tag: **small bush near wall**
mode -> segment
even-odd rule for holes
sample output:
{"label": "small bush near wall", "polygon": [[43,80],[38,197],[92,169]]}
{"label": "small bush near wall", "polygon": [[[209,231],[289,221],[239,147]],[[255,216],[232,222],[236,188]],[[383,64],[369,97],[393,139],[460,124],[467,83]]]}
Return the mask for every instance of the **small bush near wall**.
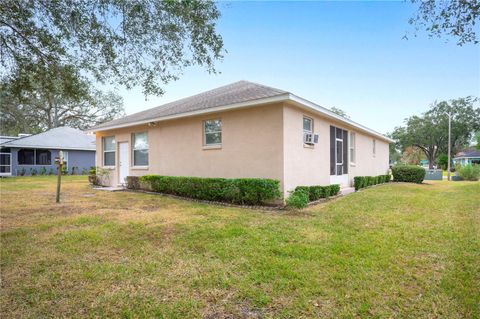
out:
{"label": "small bush near wall", "polygon": [[[303,208],[307,206],[308,202],[316,201],[323,198],[327,198],[338,194],[340,190],[340,185],[336,184],[325,186],[300,186],[296,187],[294,192],[287,198],[287,206],[293,208]],[[305,196],[298,193],[302,193],[306,195],[306,202],[304,203]]]}
{"label": "small bush near wall", "polygon": [[203,200],[225,202],[250,205],[259,205],[280,198],[281,194],[279,187],[279,181],[270,179],[242,178],[236,179],[214,178],[186,177],[182,177],[151,175],[140,176],[142,177],[127,176],[127,187],[133,189],[146,189],[156,192]]}
{"label": "small bush near wall", "polygon": [[297,191],[302,191],[309,195],[309,202],[314,201],[331,196],[334,196],[338,194],[340,190],[340,185],[336,184],[332,184],[334,185],[322,186],[299,186],[294,190]]}
{"label": "small bush near wall", "polygon": [[305,189],[303,188],[299,188],[301,189],[297,189],[292,193],[290,195],[286,201],[287,207],[292,208],[300,209],[304,208],[308,205],[309,201],[309,195]]}
{"label": "small bush near wall", "polygon": [[421,183],[423,182],[426,172],[424,168],[418,166],[412,165],[397,165],[392,168],[392,172],[393,178],[395,182],[402,182]]}
{"label": "small bush near wall", "polygon": [[479,180],[480,176],[480,165],[475,165],[467,164],[467,165],[459,167],[458,167],[457,171],[458,175],[461,179],[471,181],[475,181]]}
{"label": "small bush near wall", "polygon": [[380,175],[378,176],[358,176],[354,177],[354,187],[357,192],[360,189],[364,188],[378,184],[386,183],[390,182],[390,175]]}

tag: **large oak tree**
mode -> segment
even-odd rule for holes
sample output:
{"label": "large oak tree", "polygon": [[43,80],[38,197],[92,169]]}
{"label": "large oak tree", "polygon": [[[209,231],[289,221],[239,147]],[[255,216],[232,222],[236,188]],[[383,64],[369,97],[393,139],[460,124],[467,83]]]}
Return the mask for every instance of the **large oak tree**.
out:
{"label": "large oak tree", "polygon": [[59,0],[2,0],[0,7],[0,52],[2,71],[1,76],[8,76],[22,70],[24,64],[40,64],[44,66],[52,64],[70,65],[98,81],[119,84],[129,88],[141,86],[145,95],[161,95],[163,91],[162,86],[170,81],[178,78],[183,68],[193,65],[204,66],[209,72],[215,72],[214,61],[222,57],[223,49],[223,40],[216,30],[216,23],[220,13],[214,2],[197,0],[171,1],[144,0],[140,1],[118,0],[104,0],[100,1],[80,0],[71,1]]}
{"label": "large oak tree", "polygon": [[68,66],[60,66],[52,64],[45,68],[36,64],[30,64],[23,67],[22,72],[0,82],[0,122],[2,134],[13,135],[20,133],[35,133],[60,126],[68,126],[83,129],[115,118],[124,115],[123,102],[122,97],[112,91],[104,93],[91,87],[86,79],[78,73],[74,67]]}

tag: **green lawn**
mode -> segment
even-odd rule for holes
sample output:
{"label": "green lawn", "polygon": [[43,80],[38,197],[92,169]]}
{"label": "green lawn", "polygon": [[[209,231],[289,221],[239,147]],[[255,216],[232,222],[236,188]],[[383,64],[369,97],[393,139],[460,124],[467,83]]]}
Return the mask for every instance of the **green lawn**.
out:
{"label": "green lawn", "polygon": [[173,318],[361,318],[480,318],[480,182],[433,182],[421,185],[389,184],[372,188],[298,212],[266,212],[206,205],[150,194],[92,191],[84,177],[64,177],[62,204],[54,204],[55,177],[11,178],[1,180],[1,289],[0,302],[2,318],[78,317]]}

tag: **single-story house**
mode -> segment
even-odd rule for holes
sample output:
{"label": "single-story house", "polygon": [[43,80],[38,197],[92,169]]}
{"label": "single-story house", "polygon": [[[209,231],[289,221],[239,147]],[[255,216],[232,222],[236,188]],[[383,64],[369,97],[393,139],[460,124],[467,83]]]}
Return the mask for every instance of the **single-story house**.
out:
{"label": "single-story house", "polygon": [[13,176],[39,174],[57,174],[57,169],[54,158],[59,156],[59,151],[62,150],[64,154],[65,164],[65,168],[69,174],[80,174],[88,172],[91,166],[95,166],[95,136],[84,132],[80,130],[68,127],[58,127],[39,134],[31,135],[27,135],[23,134],[18,137],[4,137],[3,141],[0,145],[0,176]]}
{"label": "single-story house", "polygon": [[90,130],[96,133],[97,163],[110,172],[105,184],[115,186],[125,183],[125,177],[152,174],[175,176],[242,178],[268,178],[280,180],[284,195],[299,185],[326,185],[336,183],[345,187],[352,185],[353,177],[359,175],[383,175],[389,170],[389,144],[391,139],[371,129],[334,113],[329,110],[286,91],[245,81],[241,81],[95,126]]}
{"label": "single-story house", "polygon": [[454,165],[460,164],[458,165],[464,166],[468,164],[475,164],[480,165],[480,150],[477,150],[473,148],[472,148],[459,152],[458,152],[452,160]]}

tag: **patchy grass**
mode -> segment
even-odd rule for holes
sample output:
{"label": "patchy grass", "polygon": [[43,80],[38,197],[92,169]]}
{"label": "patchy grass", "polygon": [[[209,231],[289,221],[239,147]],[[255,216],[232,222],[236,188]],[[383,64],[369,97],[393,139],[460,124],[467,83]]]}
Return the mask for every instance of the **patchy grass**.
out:
{"label": "patchy grass", "polygon": [[1,272],[2,286],[0,300],[3,318],[69,317],[252,318],[344,317],[413,318],[479,318],[480,311],[480,182],[433,182],[421,185],[391,184],[374,187],[297,213],[264,212],[194,203],[151,194],[92,191],[83,176],[63,178],[62,204],[54,204],[55,177],[10,178],[1,180]]}

